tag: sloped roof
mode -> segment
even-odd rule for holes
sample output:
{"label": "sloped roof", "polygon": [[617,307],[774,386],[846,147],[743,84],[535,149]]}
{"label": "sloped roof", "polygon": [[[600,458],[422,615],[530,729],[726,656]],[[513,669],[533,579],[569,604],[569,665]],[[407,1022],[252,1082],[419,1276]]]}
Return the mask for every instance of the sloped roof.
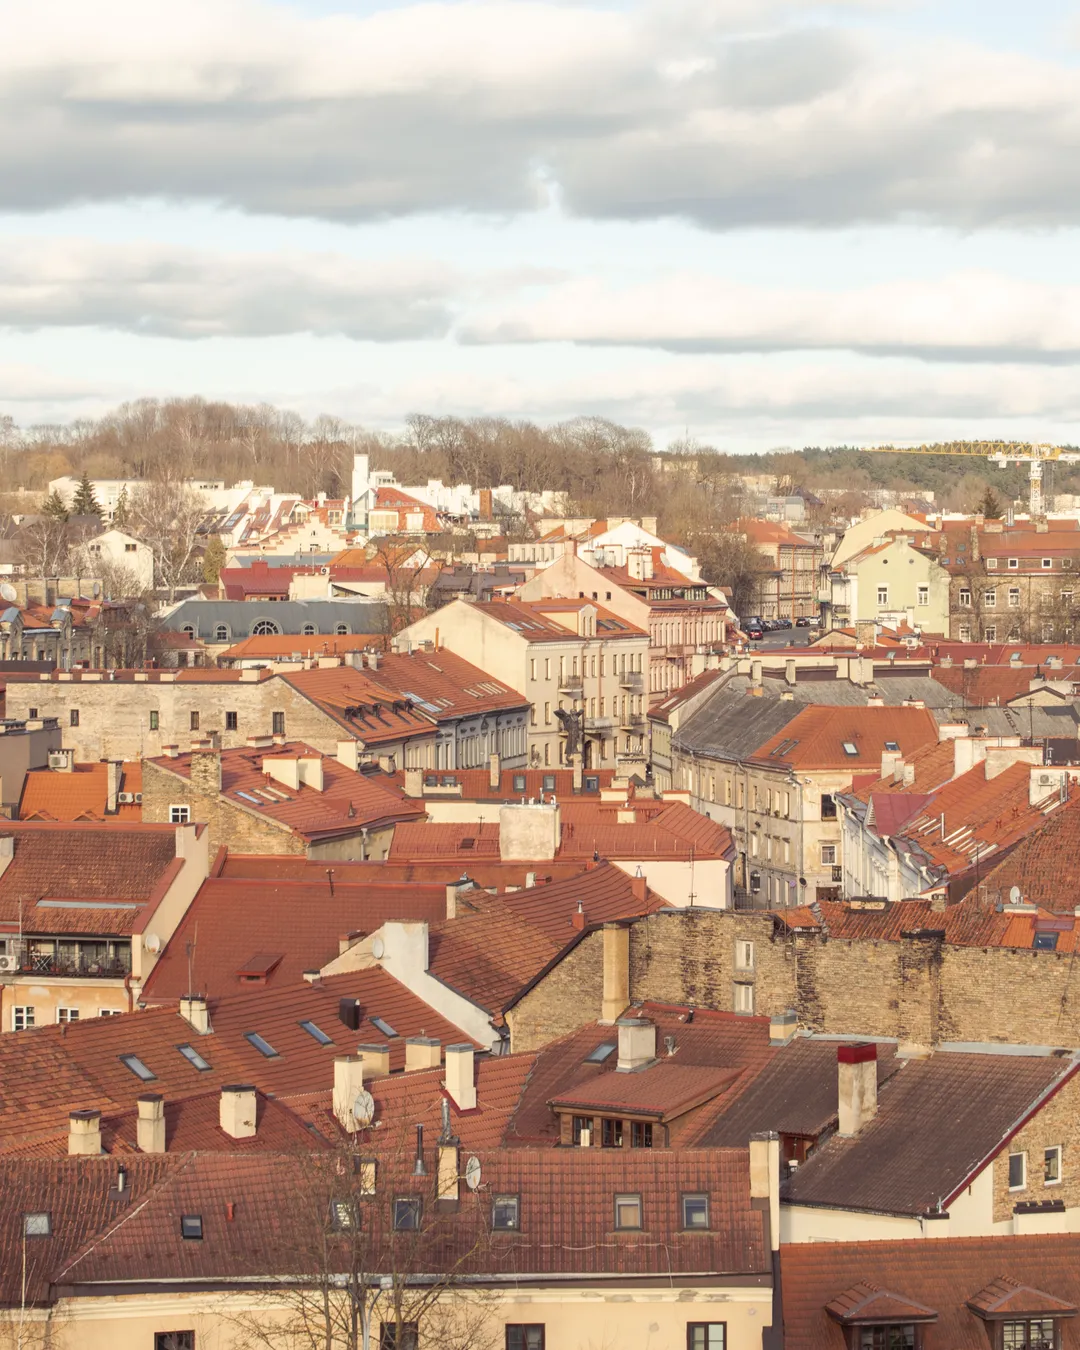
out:
{"label": "sloped roof", "polygon": [[880,1087],[877,1114],[852,1137],[835,1135],[819,1146],[782,1186],[787,1202],[916,1216],[947,1207],[953,1195],[994,1155],[1005,1147],[1010,1133],[1049,1093],[1077,1071],[1074,1062],[1053,1057],[938,1052],[927,1059],[910,1059]]}
{"label": "sloped roof", "polygon": [[[782,1246],[780,1253],[785,1345],[791,1350],[846,1350],[845,1330],[826,1310],[829,1304],[860,1283],[880,1287],[937,1312],[937,1320],[927,1334],[928,1343],[957,1350],[987,1350],[987,1327],[969,1301],[1002,1276],[1048,1292],[1055,1302],[1075,1307],[1080,1301],[1080,1234],[1043,1235],[923,1240],[809,1243]],[[1063,1350],[1080,1348],[1080,1325],[1075,1318],[1060,1322]]]}
{"label": "sloped roof", "polygon": [[[879,773],[882,753],[888,743],[895,743],[905,757],[921,747],[938,743],[937,725],[931,713],[924,709],[897,707],[825,708],[812,706],[798,710],[796,717],[785,725],[782,734],[775,734],[753,752],[755,758],[787,763],[800,770],[846,770],[856,773],[870,769]],[[845,745],[853,745],[858,753],[853,755],[846,752]]]}
{"label": "sloped roof", "polygon": [[213,999],[241,990],[247,983],[239,974],[256,951],[278,958],[259,984],[276,988],[297,984],[308,970],[318,969],[338,957],[342,937],[371,933],[388,920],[435,922],[446,915],[445,884],[379,883],[354,884],[340,880],[340,866],[322,861],[310,875],[296,879],[252,879],[211,877],[203,883],[144,985],[142,998],[149,1003],[176,1000],[188,993],[189,943],[200,989]]}
{"label": "sloped roof", "polygon": [[[29,770],[25,776],[17,817],[22,820],[65,821],[100,821],[139,822],[142,818],[141,804],[119,803],[114,814],[106,814],[108,795],[108,765],[104,762],[75,764],[69,773],[44,768]],[[133,794],[142,792],[142,761],[130,761],[119,765],[119,791]]]}

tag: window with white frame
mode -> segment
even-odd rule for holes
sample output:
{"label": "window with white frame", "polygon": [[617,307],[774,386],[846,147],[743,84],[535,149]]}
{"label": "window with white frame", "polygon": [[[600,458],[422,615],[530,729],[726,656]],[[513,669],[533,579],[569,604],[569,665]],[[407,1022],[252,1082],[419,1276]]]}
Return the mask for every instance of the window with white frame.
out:
{"label": "window with white frame", "polygon": [[738,940],[735,944],[735,967],[739,970],[752,970],[754,966],[754,943],[750,941]]}
{"label": "window with white frame", "polygon": [[58,1007],[56,1010],[56,1019],[57,1023],[71,1023],[79,1020],[80,1014],[79,1009],[74,1007]]}
{"label": "window with white frame", "polygon": [[877,588],[877,602],[878,606],[887,606],[889,601],[888,585],[879,585]]}
{"label": "window with white frame", "polygon": [[920,607],[926,607],[930,604],[929,585],[919,585],[917,588],[917,605]]}
{"label": "window with white frame", "polygon": [[836,865],[836,845],[831,843],[823,843],[820,847],[821,864],[824,866]]}
{"label": "window with white frame", "polygon": [[970,642],[971,638],[971,629],[969,625],[959,625],[958,640],[962,642]]}
{"label": "window with white frame", "polygon": [[972,601],[972,593],[970,589],[966,588],[961,588],[958,593],[958,603],[960,607],[971,607]]}
{"label": "window with white frame", "polygon": [[[987,570],[997,570],[998,564],[998,558],[985,558],[985,565]],[[1010,566],[1015,565],[1015,560],[1010,560]]]}
{"label": "window with white frame", "polygon": [[1008,593],[1008,606],[1014,608],[1018,608],[1020,604],[1020,589],[1017,587],[1010,587]]}
{"label": "window with white frame", "polygon": [[754,1011],[754,986],[750,984],[736,983],[733,990],[733,1001],[734,1011],[739,1014],[752,1015]]}
{"label": "window with white frame", "polygon": [[1008,1155],[1008,1185],[1010,1191],[1018,1191],[1026,1188],[1026,1153],[1019,1152]]}
{"label": "window with white frame", "polygon": [[190,822],[190,806],[186,804],[171,804],[169,807],[169,823],[174,824],[184,824]]}
{"label": "window with white frame", "polygon": [[987,608],[992,608],[996,607],[997,601],[997,594],[996,589],[985,589],[983,597],[984,606]]}
{"label": "window with white frame", "polygon": [[15,1032],[35,1027],[35,1008],[31,1005],[15,1005],[12,1011],[12,1027]]}
{"label": "window with white frame", "polygon": [[1043,558],[1041,561],[1041,565],[1044,570],[1051,570],[1053,563],[1051,558]]}
{"label": "window with white frame", "polygon": [[994,625],[989,625],[984,630],[984,635],[985,641],[992,643],[997,641],[997,627]]}
{"label": "window with white frame", "polygon": [[1044,1185],[1058,1185],[1062,1180],[1062,1146],[1058,1145],[1044,1150]]}

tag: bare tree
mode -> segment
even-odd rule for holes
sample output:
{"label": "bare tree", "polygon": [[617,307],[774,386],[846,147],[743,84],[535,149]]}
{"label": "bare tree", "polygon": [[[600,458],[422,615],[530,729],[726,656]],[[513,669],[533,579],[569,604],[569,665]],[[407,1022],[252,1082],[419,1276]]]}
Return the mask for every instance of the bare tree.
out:
{"label": "bare tree", "polygon": [[460,1149],[447,1128],[433,1153],[411,1150],[412,1129],[403,1118],[376,1130],[366,1127],[327,1150],[298,1156],[287,1174],[293,1193],[287,1198],[292,1220],[290,1244],[292,1266],[286,1280],[274,1280],[256,1309],[230,1315],[235,1350],[415,1350],[421,1325],[424,1342],[449,1350],[495,1350],[487,1295],[468,1278],[490,1262],[491,1235],[482,1195],[463,1184]]}
{"label": "bare tree", "polygon": [[72,545],[70,528],[66,519],[58,515],[43,514],[26,518],[18,529],[17,541],[24,554],[24,564],[29,575],[40,577],[66,575],[71,563]]}
{"label": "bare tree", "polygon": [[130,517],[133,529],[153,550],[156,584],[167,592],[171,604],[179,586],[198,577],[198,528],[206,513],[201,496],[183,484],[174,482],[149,482],[134,494],[130,507]]}
{"label": "bare tree", "polygon": [[395,634],[413,621],[415,609],[421,605],[425,592],[421,579],[423,572],[433,565],[433,553],[428,539],[417,540],[393,536],[388,536],[374,541],[372,560],[385,574],[385,596],[391,634]]}

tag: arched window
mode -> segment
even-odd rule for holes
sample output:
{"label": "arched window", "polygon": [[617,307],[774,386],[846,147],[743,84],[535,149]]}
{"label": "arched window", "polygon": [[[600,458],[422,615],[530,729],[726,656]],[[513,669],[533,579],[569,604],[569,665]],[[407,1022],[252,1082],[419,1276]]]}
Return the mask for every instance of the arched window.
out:
{"label": "arched window", "polygon": [[339,623],[336,627],[335,631],[336,635],[347,635],[349,631],[347,624]]}
{"label": "arched window", "polygon": [[196,628],[192,625],[184,625],[180,631],[191,640],[195,640],[196,636]]}
{"label": "arched window", "polygon": [[302,626],[301,635],[309,637],[317,635],[317,627],[313,624],[307,623]]}
{"label": "arched window", "polygon": [[252,628],[252,636],[264,636],[279,635],[281,631],[279,627],[273,620],[263,618],[257,621]]}
{"label": "arched window", "polygon": [[228,624],[218,624],[215,628],[215,641],[220,642],[228,641],[230,636]]}

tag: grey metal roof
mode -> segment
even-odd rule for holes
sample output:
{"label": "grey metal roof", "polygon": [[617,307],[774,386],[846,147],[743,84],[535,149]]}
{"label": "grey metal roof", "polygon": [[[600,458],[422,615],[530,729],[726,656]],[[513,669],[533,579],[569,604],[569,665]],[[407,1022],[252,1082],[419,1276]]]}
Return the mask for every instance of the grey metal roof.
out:
{"label": "grey metal roof", "polygon": [[383,601],[351,598],[294,600],[273,602],[214,600],[192,598],[181,602],[161,620],[164,628],[176,632],[193,625],[198,639],[213,640],[218,625],[228,626],[230,641],[237,641],[252,635],[257,623],[271,621],[282,634],[301,635],[306,624],[314,626],[316,635],[333,635],[339,625],[345,625],[349,634],[383,633],[388,629],[387,607]]}
{"label": "grey metal roof", "polygon": [[674,747],[685,752],[739,759],[746,757],[779,732],[803,710],[804,703],[765,694],[758,698],[725,685],[682,725],[673,740]]}

